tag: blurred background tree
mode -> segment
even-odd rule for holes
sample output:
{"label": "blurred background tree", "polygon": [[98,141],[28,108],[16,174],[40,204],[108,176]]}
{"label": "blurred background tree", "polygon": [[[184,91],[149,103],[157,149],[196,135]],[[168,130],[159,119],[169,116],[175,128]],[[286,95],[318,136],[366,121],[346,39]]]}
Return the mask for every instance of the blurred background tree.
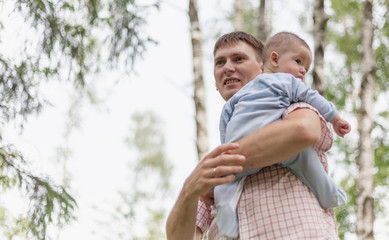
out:
{"label": "blurred background tree", "polygon": [[[96,0],[85,1],[81,0],[64,1],[54,0],[18,0],[14,1],[1,1],[0,40],[2,44],[0,56],[0,118],[3,123],[17,121],[21,128],[30,114],[39,113],[48,103],[41,92],[43,82],[58,81],[68,81],[73,83],[75,89],[83,96],[91,97],[88,86],[93,84],[93,79],[87,77],[92,73],[96,73],[107,66],[112,69],[122,65],[128,66],[128,73],[132,72],[135,60],[145,52],[147,44],[156,43],[142,31],[146,23],[146,15],[150,9],[158,9],[159,1],[150,2],[146,5],[139,4],[134,0],[116,0],[112,1]],[[66,223],[75,218],[76,200],[68,193],[69,189],[54,183],[40,173],[29,170],[29,164],[15,146],[0,140],[0,190],[4,192],[10,189],[18,188],[21,194],[29,199],[29,211],[16,219],[8,219],[4,213],[0,219],[0,228],[3,228],[10,240],[15,235],[23,236],[29,239],[47,239],[47,225],[60,222]],[[15,27],[15,22],[20,24],[20,29],[9,29]],[[16,32],[15,39],[10,38],[10,32]],[[10,45],[6,45],[7,41],[11,41]]]}
{"label": "blurred background tree", "polygon": [[[136,112],[131,117],[130,128],[128,132],[128,136],[125,140],[126,145],[131,151],[131,155],[128,159],[127,164],[128,168],[126,189],[122,189],[118,193],[120,201],[113,212],[103,213],[106,217],[100,221],[99,228],[105,229],[99,234],[104,235],[104,239],[111,240],[131,239],[144,240],[164,239],[164,221],[167,216],[168,209],[167,202],[171,200],[171,176],[174,168],[166,156],[165,149],[165,138],[162,131],[164,125],[159,118],[152,112]],[[144,226],[145,231],[139,231],[139,226]],[[112,223],[116,226],[112,229]]]}

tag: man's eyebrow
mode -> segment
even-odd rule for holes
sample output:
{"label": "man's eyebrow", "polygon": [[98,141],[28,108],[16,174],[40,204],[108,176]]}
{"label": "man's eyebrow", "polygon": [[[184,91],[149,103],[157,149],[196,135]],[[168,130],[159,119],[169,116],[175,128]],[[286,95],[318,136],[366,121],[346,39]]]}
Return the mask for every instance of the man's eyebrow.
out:
{"label": "man's eyebrow", "polygon": [[215,57],[214,60],[215,61],[222,60],[220,59],[224,59],[227,57],[223,56],[217,56],[219,57]]}
{"label": "man's eyebrow", "polygon": [[[237,51],[239,52],[235,52],[231,54],[230,53],[228,57],[234,57],[240,55],[242,55],[247,56],[248,54],[242,51]],[[223,55],[224,56],[219,56],[214,58],[214,61],[227,58],[227,57]]]}
{"label": "man's eyebrow", "polygon": [[236,52],[232,54],[232,56],[239,55],[246,55],[248,54],[242,51],[238,51],[240,52]]}

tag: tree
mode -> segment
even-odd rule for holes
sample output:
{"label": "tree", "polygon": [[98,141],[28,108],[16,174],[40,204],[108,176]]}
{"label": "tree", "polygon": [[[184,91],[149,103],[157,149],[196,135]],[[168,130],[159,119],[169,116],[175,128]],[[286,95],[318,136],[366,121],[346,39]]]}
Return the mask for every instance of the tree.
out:
{"label": "tree", "polygon": [[[164,223],[166,211],[165,207],[168,199],[168,194],[171,190],[170,179],[173,169],[164,152],[165,142],[164,134],[161,130],[163,127],[161,121],[157,118],[153,112],[137,112],[132,115],[132,120],[128,138],[124,139],[128,147],[133,150],[131,157],[128,162],[129,172],[129,184],[128,189],[119,192],[122,201],[116,208],[113,214],[110,212],[107,220],[103,221],[102,227],[110,227],[107,231],[110,235],[105,238],[114,240],[125,239],[151,240],[164,238]],[[135,230],[145,226],[146,233],[143,235]],[[111,228],[113,221],[116,228]]]}
{"label": "tree", "polygon": [[258,35],[257,36],[260,40],[265,42],[268,39],[270,31],[269,30],[271,26],[271,22],[269,17],[267,16],[271,15],[271,14],[267,5],[272,3],[270,1],[262,0],[260,0],[259,11],[258,31]]}
{"label": "tree", "polygon": [[234,4],[233,11],[231,15],[231,20],[233,24],[234,31],[244,31],[249,33],[257,37],[262,41],[265,42],[270,34],[271,24],[271,1],[264,0],[260,0],[257,5],[253,0],[234,0]]}
{"label": "tree", "polygon": [[[388,128],[387,111],[379,112],[372,111],[377,103],[377,97],[386,91],[388,74],[386,67],[389,52],[382,50],[388,47],[387,43],[389,35],[385,27],[388,23],[388,13],[379,11],[371,14],[374,9],[389,9],[386,1],[374,1],[375,6],[373,9],[373,2],[345,1],[331,0],[333,13],[330,19],[329,39],[337,50],[342,54],[343,65],[333,66],[334,72],[327,90],[328,96],[340,106],[351,107],[351,111],[357,115],[358,131],[357,142],[350,141],[338,144],[345,154],[340,164],[344,164],[350,172],[342,181],[343,188],[347,190],[350,200],[349,204],[343,208],[337,209],[337,218],[340,225],[339,229],[343,238],[345,231],[357,233],[359,239],[373,239],[374,215],[382,214],[384,207],[380,204],[380,200],[387,189],[388,185],[387,169],[389,165],[388,158],[383,156],[388,154],[389,148],[388,136],[386,133]],[[357,222],[350,216],[357,216]],[[376,44],[372,44],[374,39]],[[357,176],[354,172],[358,172]]]}
{"label": "tree", "polygon": [[358,125],[358,130],[360,135],[359,142],[359,156],[357,160],[359,171],[357,182],[357,227],[357,235],[359,240],[370,240],[374,239],[373,229],[374,223],[374,200],[373,193],[374,171],[374,153],[371,132],[373,127],[372,112],[374,93],[374,84],[375,78],[374,74],[375,68],[375,59],[373,47],[374,30],[373,17],[373,0],[366,0],[364,4],[362,32],[362,51],[361,72],[362,76],[360,96],[361,104],[359,108]]}
{"label": "tree", "polygon": [[193,97],[195,105],[196,137],[196,145],[198,154],[198,158],[201,159],[208,151],[208,144],[207,121],[206,115],[205,94],[205,89],[203,77],[202,58],[203,57],[202,50],[202,36],[201,32],[199,19],[198,14],[198,7],[197,0],[189,0],[189,9],[190,31],[192,46],[193,67],[194,81],[194,93]]}
{"label": "tree", "polygon": [[313,82],[312,87],[318,91],[322,96],[325,90],[324,64],[325,34],[326,36],[326,23],[328,19],[325,13],[324,6],[324,0],[314,0],[314,8],[313,17],[314,27],[313,31],[314,41],[314,51],[313,76]]}
{"label": "tree", "polygon": [[[0,8],[6,18],[0,19],[1,43],[3,49],[17,49],[11,52],[3,51],[0,57],[0,116],[3,122],[18,121],[22,127],[26,118],[33,113],[38,113],[46,103],[40,91],[41,84],[46,81],[63,80],[72,82],[81,93],[86,94],[85,86],[93,83],[88,74],[99,71],[104,65],[114,68],[125,63],[132,71],[134,62],[146,49],[146,44],[154,42],[143,33],[142,28],[146,23],[145,16],[149,9],[160,6],[158,0],[149,5],[140,5],[135,0],[95,1],[70,0],[66,1],[50,0],[17,0],[0,2]],[[58,186],[46,177],[40,177],[40,173],[33,173],[28,170],[28,165],[22,154],[16,150],[14,146],[1,141],[0,174],[0,186],[3,191],[13,188],[17,189],[28,198],[31,206],[30,211],[18,219],[19,229],[28,239],[45,239],[48,225],[58,221],[68,222],[75,217],[76,202],[64,187]],[[12,22],[21,23],[22,31],[18,31],[17,41],[11,39],[12,48],[5,45],[10,35],[2,33],[14,27]],[[8,228],[3,226],[0,221],[0,228]]]}

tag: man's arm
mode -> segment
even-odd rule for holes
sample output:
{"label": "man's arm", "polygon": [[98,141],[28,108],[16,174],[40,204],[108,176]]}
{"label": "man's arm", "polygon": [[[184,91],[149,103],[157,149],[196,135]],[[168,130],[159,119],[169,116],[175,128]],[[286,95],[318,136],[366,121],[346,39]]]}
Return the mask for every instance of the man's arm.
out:
{"label": "man's arm", "polygon": [[185,193],[183,188],[183,192],[181,192],[174,206],[169,215],[166,225],[167,239],[171,240],[176,239],[189,239],[187,240],[195,239],[195,236],[200,234],[195,234],[195,230],[197,233],[196,224],[196,216],[197,210],[198,198],[194,198],[189,196]]}
{"label": "man's arm", "polygon": [[239,149],[233,150],[232,154],[241,154],[245,156],[246,160],[243,165],[245,170],[266,167],[278,163],[295,155],[307,148],[313,145],[320,139],[321,131],[321,123],[318,115],[313,110],[302,108],[304,109],[298,109],[288,114],[288,115],[285,119],[270,124],[248,135],[237,141],[240,145]]}

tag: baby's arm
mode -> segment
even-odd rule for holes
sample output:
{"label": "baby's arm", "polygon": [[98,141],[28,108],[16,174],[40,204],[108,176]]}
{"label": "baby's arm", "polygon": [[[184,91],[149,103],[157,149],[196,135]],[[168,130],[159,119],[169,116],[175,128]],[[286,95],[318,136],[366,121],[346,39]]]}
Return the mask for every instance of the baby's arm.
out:
{"label": "baby's arm", "polygon": [[343,138],[345,134],[349,133],[351,129],[351,128],[350,124],[339,116],[339,114],[338,113],[334,119],[330,121],[333,126],[334,129],[338,136],[342,137]]}
{"label": "baby's arm", "polygon": [[[337,135],[343,138],[345,134],[347,134],[350,132],[351,128],[350,124],[339,116],[333,103],[332,103],[327,100],[316,91],[313,90],[308,86],[303,83],[298,79],[292,77],[292,81],[288,81],[292,83],[292,90],[290,95],[288,95],[291,101],[294,102],[302,101],[307,103],[315,107],[326,120],[332,123],[334,129]],[[288,89],[286,88],[286,92],[287,94]]]}

